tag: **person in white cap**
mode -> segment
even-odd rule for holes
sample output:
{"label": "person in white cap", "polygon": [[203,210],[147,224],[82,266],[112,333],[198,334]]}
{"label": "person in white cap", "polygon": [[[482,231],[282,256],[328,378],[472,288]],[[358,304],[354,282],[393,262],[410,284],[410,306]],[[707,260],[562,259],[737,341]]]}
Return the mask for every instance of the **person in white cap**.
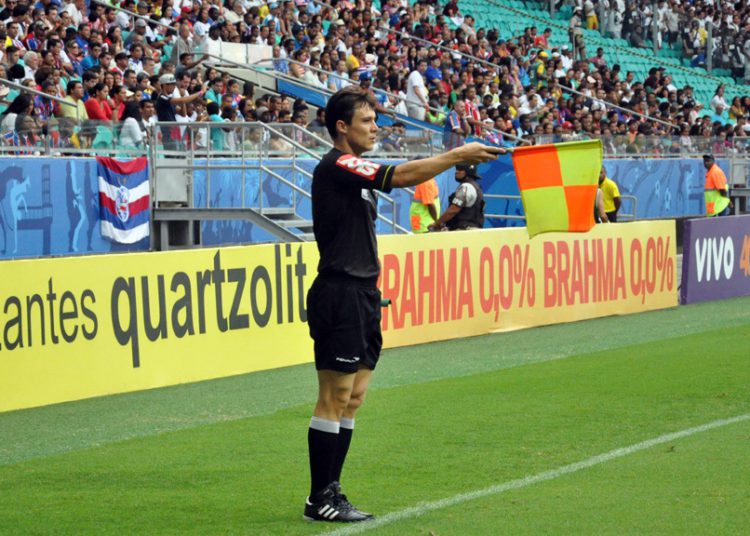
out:
{"label": "person in white cap", "polygon": [[[161,90],[155,104],[157,116],[159,122],[176,122],[176,112],[175,105],[179,104],[192,102],[202,97],[205,91],[204,87],[198,92],[182,97],[175,97],[173,94],[176,84],[176,79],[173,74],[168,73],[162,75],[159,79]],[[179,150],[179,129],[176,125],[168,126],[162,127],[162,137],[165,149],[170,150]]]}

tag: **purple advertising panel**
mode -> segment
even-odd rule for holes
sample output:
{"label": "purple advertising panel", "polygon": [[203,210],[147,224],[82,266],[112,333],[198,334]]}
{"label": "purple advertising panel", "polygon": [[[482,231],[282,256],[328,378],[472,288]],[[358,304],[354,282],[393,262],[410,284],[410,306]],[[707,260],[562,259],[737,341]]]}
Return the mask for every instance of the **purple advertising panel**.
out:
{"label": "purple advertising panel", "polygon": [[750,295],[750,215],[686,220],[685,224],[681,290],[680,295],[682,304]]}

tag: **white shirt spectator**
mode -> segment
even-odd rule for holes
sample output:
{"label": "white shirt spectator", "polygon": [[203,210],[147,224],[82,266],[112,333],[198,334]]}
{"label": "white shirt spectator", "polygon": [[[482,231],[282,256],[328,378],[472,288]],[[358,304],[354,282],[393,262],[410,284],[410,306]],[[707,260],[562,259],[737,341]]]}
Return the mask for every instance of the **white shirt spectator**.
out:
{"label": "white shirt spectator", "polygon": [[349,74],[345,72],[341,73],[335,72],[329,75],[328,80],[329,89],[333,91],[337,91],[346,87],[352,85],[349,79]]}
{"label": "white shirt spectator", "polygon": [[133,59],[129,59],[129,68],[135,71],[136,75],[143,71],[143,65],[141,60],[135,61]]}
{"label": "white shirt spectator", "polygon": [[120,133],[120,137],[119,141],[122,146],[127,147],[138,147],[143,142],[144,136],[143,132],[137,120],[132,117],[128,117],[124,122]]}
{"label": "white shirt spectator", "polygon": [[591,105],[590,110],[592,112],[599,110],[605,111],[606,107],[605,103],[597,98],[594,98]]}
{"label": "white shirt spectator", "polygon": [[[175,114],[176,122],[181,123],[189,123],[197,121],[198,117],[197,112],[194,111],[191,116],[186,116],[178,114]],[[207,129],[200,128],[202,129],[193,129],[192,131],[197,139],[203,139],[204,143],[200,146],[205,148],[205,140],[207,137]],[[180,135],[184,138],[186,127],[180,126]]]}
{"label": "white shirt spectator", "polygon": [[210,24],[198,21],[194,24],[193,28],[195,35],[201,39],[207,35],[210,28]]}
{"label": "white shirt spectator", "polygon": [[408,100],[413,101],[412,103],[416,105],[421,103],[420,95],[424,99],[426,96],[426,89],[423,76],[416,70],[415,70],[410,73],[407,82],[407,96]]}
{"label": "white shirt spectator", "polygon": [[567,72],[567,71],[573,67],[574,62],[572,57],[567,55],[568,54],[562,54],[561,57],[561,61],[563,69]]}
{"label": "white shirt spectator", "polygon": [[585,17],[589,17],[597,15],[596,14],[595,7],[593,1],[591,0],[585,0],[583,4],[583,8]]}
{"label": "white shirt spectator", "polygon": [[122,30],[129,30],[132,26],[132,20],[131,16],[119,10],[116,16],[115,21],[117,25],[119,25]]}
{"label": "white shirt spectator", "polygon": [[237,14],[234,10],[230,9],[225,9],[224,12],[224,16],[227,22],[234,25],[235,24],[241,21],[242,19],[239,14]]}
{"label": "white shirt spectator", "polygon": [[729,106],[723,96],[717,94],[711,99],[710,106],[715,113],[717,108],[720,104],[723,108],[723,110],[728,110]]}
{"label": "white shirt spectator", "polygon": [[64,9],[71,17],[72,20],[76,27],[82,23],[84,17],[80,10],[77,7],[74,2],[70,2]]}

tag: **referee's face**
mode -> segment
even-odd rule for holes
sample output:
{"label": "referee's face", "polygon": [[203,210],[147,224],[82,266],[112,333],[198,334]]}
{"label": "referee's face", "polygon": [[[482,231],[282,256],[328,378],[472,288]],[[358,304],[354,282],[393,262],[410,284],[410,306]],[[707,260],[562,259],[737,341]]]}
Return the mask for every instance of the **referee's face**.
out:
{"label": "referee's face", "polygon": [[376,112],[369,106],[364,106],[355,109],[350,126],[341,121],[341,123],[344,127],[343,132],[345,140],[352,152],[358,156],[373,149],[377,139],[377,133],[379,129],[376,123]]}

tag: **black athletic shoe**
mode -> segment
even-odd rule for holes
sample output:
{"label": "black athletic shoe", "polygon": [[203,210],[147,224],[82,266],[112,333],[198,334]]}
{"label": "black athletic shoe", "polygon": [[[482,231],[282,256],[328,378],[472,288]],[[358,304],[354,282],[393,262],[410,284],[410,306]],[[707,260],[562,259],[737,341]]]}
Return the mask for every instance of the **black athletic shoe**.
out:
{"label": "black athletic shoe", "polygon": [[309,497],[306,501],[303,518],[309,521],[348,522],[355,522],[364,521],[370,518],[355,509],[348,507],[348,502],[344,503],[339,500],[339,496],[334,490],[334,486],[330,484],[325,489],[313,496]]}
{"label": "black athletic shoe", "polygon": [[335,481],[330,484],[336,494],[339,505],[342,509],[348,509],[356,512],[362,515],[367,519],[372,519],[374,518],[373,514],[366,512],[360,510],[351,504],[343,493],[341,493],[341,484],[337,481]]}

